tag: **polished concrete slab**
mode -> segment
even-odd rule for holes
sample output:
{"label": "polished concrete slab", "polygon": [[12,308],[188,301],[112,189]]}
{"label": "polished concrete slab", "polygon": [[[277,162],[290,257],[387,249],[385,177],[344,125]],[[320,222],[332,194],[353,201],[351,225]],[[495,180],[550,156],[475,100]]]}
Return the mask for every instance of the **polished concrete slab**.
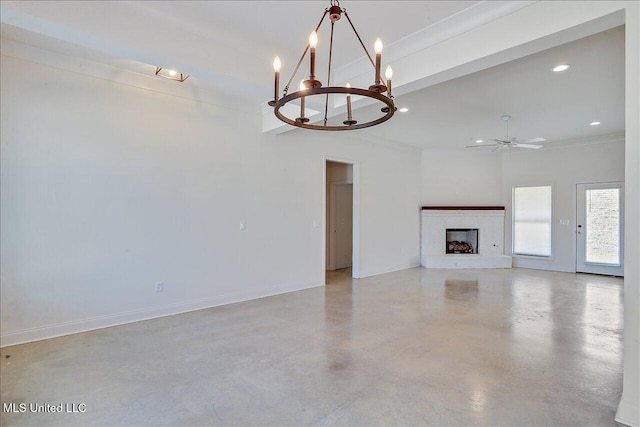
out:
{"label": "polished concrete slab", "polygon": [[[1,354],[1,425],[99,425],[194,425],[351,426],[430,425],[563,426],[616,425],[613,420],[622,385],[622,279],[610,277],[529,270],[430,270],[416,268],[354,281],[345,271],[328,272],[329,286],[2,349]],[[12,402],[18,411],[20,403],[69,404],[79,412],[6,412]]]}

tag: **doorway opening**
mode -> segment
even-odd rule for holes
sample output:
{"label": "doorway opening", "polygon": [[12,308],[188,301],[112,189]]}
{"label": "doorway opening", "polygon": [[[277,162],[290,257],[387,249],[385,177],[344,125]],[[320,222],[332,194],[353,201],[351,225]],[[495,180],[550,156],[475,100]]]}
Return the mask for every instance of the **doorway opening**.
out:
{"label": "doorway opening", "polygon": [[357,163],[332,159],[325,159],[325,217],[324,258],[325,284],[337,282],[357,276],[357,255],[358,250],[357,233],[357,207],[356,203],[358,190],[357,185]]}
{"label": "doorway opening", "polygon": [[576,252],[577,256],[576,265],[577,272],[619,276],[624,276],[624,231],[624,186],[622,182],[577,184],[577,209]]}

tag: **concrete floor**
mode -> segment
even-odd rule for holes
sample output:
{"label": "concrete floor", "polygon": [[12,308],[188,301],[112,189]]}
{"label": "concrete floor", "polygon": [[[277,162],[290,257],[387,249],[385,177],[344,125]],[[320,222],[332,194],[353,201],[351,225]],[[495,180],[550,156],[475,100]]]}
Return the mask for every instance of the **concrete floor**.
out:
{"label": "concrete floor", "polygon": [[85,403],[85,413],[1,413],[1,425],[274,425],[443,425],[564,426],[615,425],[614,416],[621,389],[622,280],[618,278],[527,270],[428,270],[416,268],[355,281],[343,272],[327,274],[333,283],[324,287],[2,349],[1,403]]}

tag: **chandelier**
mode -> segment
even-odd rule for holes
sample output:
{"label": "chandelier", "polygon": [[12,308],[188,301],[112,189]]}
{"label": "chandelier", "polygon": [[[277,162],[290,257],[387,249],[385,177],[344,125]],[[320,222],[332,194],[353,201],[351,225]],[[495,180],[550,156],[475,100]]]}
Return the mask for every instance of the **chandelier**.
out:
{"label": "chandelier", "polygon": [[[383,44],[380,38],[376,39],[374,46],[375,55],[375,63],[372,58],[347,13],[346,9],[341,8],[338,0],[331,0],[330,7],[326,9],[314,31],[310,35],[308,43],[280,97],[279,84],[281,64],[280,58],[276,57],[273,63],[275,74],[274,99],[267,103],[274,108],[274,112],[277,118],[284,122],[297,127],[316,130],[351,130],[369,127],[385,122],[393,116],[396,110],[391,92],[392,68],[388,66],[385,73],[386,85],[382,79],[380,73]],[[373,84],[366,89],[353,87],[348,83],[344,86],[324,86],[316,77],[316,49],[318,41],[318,32],[327,14],[331,23],[330,38],[328,57],[327,85],[331,82],[334,25],[344,15],[361,45],[375,71]],[[352,95],[370,98],[383,104],[379,117],[367,121],[359,122],[354,118],[352,109],[351,100]],[[346,107],[342,124],[332,124],[328,123],[329,94],[334,95],[346,96]],[[305,114],[305,98],[324,96],[324,118],[321,124],[310,123],[310,119]],[[309,71],[308,78],[302,80],[296,91],[289,93],[290,86],[307,54],[309,51]],[[282,108],[291,102],[299,99],[299,108]],[[292,110],[297,113],[291,115]]]}

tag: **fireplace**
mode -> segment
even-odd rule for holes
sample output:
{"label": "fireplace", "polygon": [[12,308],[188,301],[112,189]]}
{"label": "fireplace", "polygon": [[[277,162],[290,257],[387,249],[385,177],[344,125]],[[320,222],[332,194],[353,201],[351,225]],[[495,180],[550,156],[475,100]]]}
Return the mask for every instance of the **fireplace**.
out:
{"label": "fireplace", "polygon": [[479,229],[475,228],[446,228],[446,243],[445,254],[478,254],[478,233]]}
{"label": "fireplace", "polygon": [[504,254],[504,245],[505,209],[501,206],[465,206],[461,207],[443,206],[426,206],[422,208],[421,247],[421,264],[427,268],[512,268],[512,257]]}

